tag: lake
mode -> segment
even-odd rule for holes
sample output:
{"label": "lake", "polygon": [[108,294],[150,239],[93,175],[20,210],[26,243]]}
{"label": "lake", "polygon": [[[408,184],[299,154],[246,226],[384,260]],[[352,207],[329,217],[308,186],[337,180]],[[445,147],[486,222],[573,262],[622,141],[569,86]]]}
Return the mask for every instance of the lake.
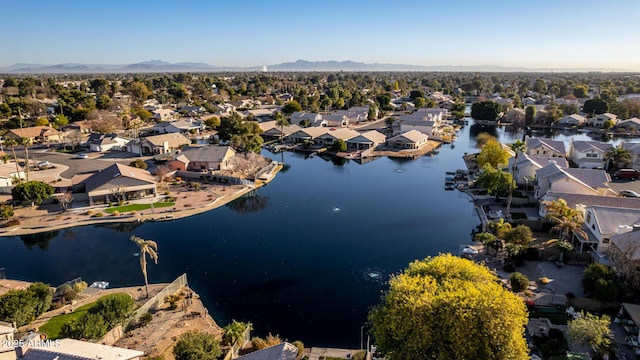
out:
{"label": "lake", "polygon": [[[389,276],[402,270],[412,261],[445,252],[459,253],[459,246],[471,242],[470,233],[480,223],[468,196],[457,191],[444,191],[445,172],[464,168],[463,153],[475,151],[475,132],[468,126],[461,130],[454,147],[443,145],[438,154],[413,160],[396,160],[381,158],[362,165],[352,161],[342,164],[316,156],[309,158],[297,153],[264,154],[289,165],[289,171],[280,173],[273,182],[258,190],[254,196],[206,213],[170,222],[112,226],[86,226],[32,236],[1,238],[0,267],[5,267],[7,278],[46,282],[55,286],[79,276],[89,283],[100,280],[110,281],[112,287],[142,285],[143,281],[134,245],[129,239],[132,234],[157,241],[159,247],[159,264],[148,264],[149,282],[169,282],[184,272],[188,274],[189,284],[200,296],[217,323],[223,326],[233,319],[253,322],[255,329],[254,334],[263,336],[270,332],[290,341],[301,340],[307,345],[359,348],[361,326],[365,323],[368,309],[379,302]],[[496,133],[505,143],[522,138],[522,133],[507,133],[500,129]],[[554,137],[568,142],[570,135],[560,133]],[[579,139],[589,139],[585,134],[577,134]]]}

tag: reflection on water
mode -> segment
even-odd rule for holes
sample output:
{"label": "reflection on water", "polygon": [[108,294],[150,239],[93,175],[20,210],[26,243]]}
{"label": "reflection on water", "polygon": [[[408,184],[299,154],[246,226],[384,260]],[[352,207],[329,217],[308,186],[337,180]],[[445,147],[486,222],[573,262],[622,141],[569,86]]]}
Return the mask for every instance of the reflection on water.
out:
{"label": "reflection on water", "polygon": [[239,214],[252,213],[258,212],[264,210],[269,204],[269,197],[267,196],[258,195],[257,191],[253,191],[249,193],[226,204],[226,206],[235,212]]}
{"label": "reflection on water", "polygon": [[59,235],[60,231],[56,230],[57,231],[52,231],[34,234],[25,235],[21,235],[20,238],[28,249],[31,250],[34,246],[40,249],[44,250],[48,249],[51,241]]}

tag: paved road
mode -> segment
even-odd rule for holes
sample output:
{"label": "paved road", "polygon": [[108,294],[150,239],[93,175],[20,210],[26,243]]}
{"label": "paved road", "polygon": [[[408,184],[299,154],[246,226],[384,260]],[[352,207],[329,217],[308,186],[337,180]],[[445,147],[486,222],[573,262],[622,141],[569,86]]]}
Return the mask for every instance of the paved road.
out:
{"label": "paved road", "polygon": [[612,189],[616,191],[625,190],[631,190],[640,193],[640,180],[633,181],[629,180],[612,180],[612,181],[609,185]]}

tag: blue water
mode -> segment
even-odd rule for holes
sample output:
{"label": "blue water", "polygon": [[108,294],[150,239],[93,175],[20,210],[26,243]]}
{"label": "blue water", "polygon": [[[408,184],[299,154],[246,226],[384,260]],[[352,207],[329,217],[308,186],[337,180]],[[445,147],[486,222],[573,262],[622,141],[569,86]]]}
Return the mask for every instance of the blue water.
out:
{"label": "blue water", "polygon": [[[120,226],[116,228],[85,226],[37,236],[1,238],[0,267],[6,267],[6,277],[31,281],[43,281],[55,285],[79,276],[89,282],[106,279],[114,287],[143,285],[135,246],[129,239],[131,235],[154,240],[159,244],[159,264],[148,264],[149,282],[168,282],[184,272],[188,274],[189,283],[200,295],[216,321],[223,326],[232,319],[252,322],[258,336],[271,332],[291,341],[299,339],[308,345],[358,347],[361,327],[365,322],[368,309],[379,302],[381,293],[390,275],[399,272],[411,261],[444,252],[458,253],[459,245],[470,243],[470,232],[480,223],[468,198],[459,191],[444,191],[445,172],[464,168],[463,153],[476,151],[474,134],[468,126],[461,131],[454,148],[444,144],[437,155],[411,160],[394,160],[383,158],[361,165],[351,161],[341,166],[318,156],[307,158],[300,154],[284,153],[284,162],[291,167],[265,187],[258,190],[256,197],[195,216],[170,222]],[[500,131],[496,134],[508,143],[523,135]],[[280,154],[264,153],[272,158],[282,160]]]}

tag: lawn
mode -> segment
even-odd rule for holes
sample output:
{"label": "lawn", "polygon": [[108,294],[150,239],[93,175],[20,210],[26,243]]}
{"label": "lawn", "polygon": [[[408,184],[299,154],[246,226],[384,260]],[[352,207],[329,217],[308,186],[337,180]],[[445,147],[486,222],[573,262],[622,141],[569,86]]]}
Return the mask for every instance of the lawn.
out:
{"label": "lawn", "polygon": [[[61,337],[61,330],[64,324],[70,322],[79,318],[87,312],[98,300],[87,304],[80,307],[76,309],[72,313],[55,316],[48,321],[42,326],[39,329],[39,331],[45,333],[49,339],[56,339]],[[112,296],[117,294],[109,294],[111,295],[106,295],[101,298]]]}
{"label": "lawn", "polygon": [[[107,208],[104,212],[111,214],[116,211],[122,213],[134,211],[139,211],[146,210],[151,208],[151,204],[131,204],[115,207]],[[153,204],[154,208],[170,207],[176,204],[173,202],[157,202]]]}

